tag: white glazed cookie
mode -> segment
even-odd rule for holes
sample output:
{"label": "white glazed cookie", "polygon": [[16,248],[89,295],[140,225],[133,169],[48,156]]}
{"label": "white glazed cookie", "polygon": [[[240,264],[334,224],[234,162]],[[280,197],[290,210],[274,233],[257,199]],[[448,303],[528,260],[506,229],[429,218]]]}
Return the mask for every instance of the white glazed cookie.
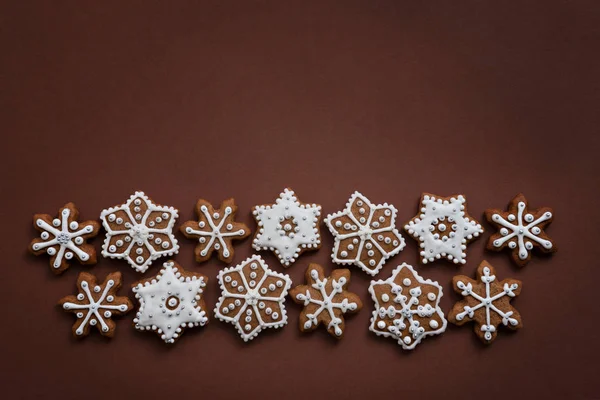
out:
{"label": "white glazed cookie", "polygon": [[354,192],[348,201],[344,210],[327,216],[324,221],[334,237],[334,247],[332,253],[333,263],[345,265],[351,264],[357,266],[368,274],[375,276],[384,265],[387,259],[399,253],[405,246],[404,239],[395,227],[395,222],[397,211],[395,207],[386,203],[377,205],[372,204],[365,196],[358,192]]}
{"label": "white glazed cookie", "polygon": [[135,192],[125,204],[107,209],[101,212],[100,218],[107,233],[102,248],[102,256],[111,258],[124,259],[138,272],[145,272],[154,259],[164,256],[171,256],[178,253],[179,245],[172,232],[175,221],[178,216],[178,211],[172,207],[156,205],[142,192]]}
{"label": "white glazed cookie", "polygon": [[164,262],[162,269],[157,276],[138,282],[131,286],[140,304],[134,323],[136,328],[140,330],[153,330],[168,344],[174,343],[182,334],[184,329],[205,325],[208,321],[205,310],[205,306],[202,295],[208,279],[202,274],[185,272],[183,268],[173,261]]}
{"label": "white glazed cookie", "polygon": [[307,250],[317,250],[321,245],[319,226],[321,211],[321,206],[316,204],[307,204],[299,202],[294,192],[290,189],[286,188],[280,195],[275,204],[255,206],[253,213],[259,227],[253,241],[253,247],[257,250],[271,250],[278,256],[282,265],[289,267],[299,256],[303,252]]}
{"label": "white glazed cookie", "polygon": [[420,201],[420,213],[407,223],[404,228],[409,234],[420,241],[420,254],[422,263],[432,262],[443,257],[457,264],[466,264],[466,245],[484,232],[481,225],[466,212],[466,198],[462,195],[447,197],[442,197],[430,194],[424,192]]}
{"label": "white glazed cookie", "polygon": [[241,337],[245,341],[253,340],[264,328],[282,328],[287,322],[287,316],[284,301],[292,282],[288,275],[277,273],[271,270],[259,255],[254,255],[234,267],[230,267],[220,271],[218,277],[219,282],[222,292],[214,311],[216,317],[222,321],[235,325]]}
{"label": "white glazed cookie", "polygon": [[430,280],[425,280],[415,272],[412,266],[405,263],[394,269],[391,277],[385,280],[372,281],[369,290],[375,305],[371,320],[370,330],[379,336],[394,338],[406,350],[413,350],[425,337],[442,333],[446,330],[447,322],[439,305],[443,292],[439,284]]}

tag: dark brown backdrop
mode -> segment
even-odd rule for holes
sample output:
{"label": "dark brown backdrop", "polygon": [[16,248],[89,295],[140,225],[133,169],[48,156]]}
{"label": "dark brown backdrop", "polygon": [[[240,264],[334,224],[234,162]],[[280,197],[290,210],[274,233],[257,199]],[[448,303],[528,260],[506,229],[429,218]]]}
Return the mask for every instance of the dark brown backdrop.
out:
{"label": "dark brown backdrop", "polygon": [[[318,2],[49,2],[4,1],[0,11],[0,55],[3,194],[1,228],[2,379],[3,398],[106,398],[109,391],[119,398],[179,396],[210,398],[325,398],[476,397],[598,398],[598,310],[598,163],[600,6],[595,1],[529,1],[500,6],[491,1],[433,2],[362,1]],[[301,336],[296,323],[300,308],[288,301],[289,323],[283,330],[264,332],[251,343],[243,343],[231,327],[212,318],[206,329],[189,330],[175,346],[168,347],[152,334],[136,332],[131,325],[133,313],[119,320],[115,339],[107,342],[96,332],[80,342],[70,338],[73,318],[54,306],[60,297],[74,292],[79,265],[57,278],[50,273],[47,258],[27,256],[25,249],[35,233],[30,223],[33,212],[56,213],[65,202],[75,201],[85,219],[97,217],[102,209],[122,202],[136,189],[180,210],[180,222],[193,218],[193,205],[199,196],[216,203],[232,195],[240,207],[240,219],[255,229],[250,213],[251,206],[272,201],[286,185],[294,188],[303,200],[322,204],[325,214],[341,209],[353,190],[360,190],[376,202],[391,202],[399,209],[398,226],[414,215],[421,192],[467,194],[470,214],[481,218],[485,207],[503,207],[520,190],[537,206],[553,206],[557,218],[548,231],[560,248],[555,257],[535,259],[522,270],[512,265],[506,253],[492,254],[483,250],[489,233],[469,247],[467,264],[460,269],[444,261],[418,268],[420,273],[444,285],[443,309],[447,311],[458,298],[450,289],[453,274],[472,274],[482,258],[494,263],[501,278],[514,277],[524,282],[523,294],[513,302],[524,317],[524,328],[514,335],[503,330],[491,348],[482,346],[469,327],[450,327],[443,336],[427,339],[412,352],[404,352],[393,340],[380,338],[366,330],[373,304],[366,291],[370,278],[355,269],[350,288],[361,295],[366,308],[348,322],[346,337],[338,344],[322,330]],[[215,260],[198,266],[193,260],[193,244],[178,234],[182,247],[176,259],[187,268],[210,276],[206,300],[212,310],[218,295],[215,277],[222,264]],[[309,261],[320,262],[330,271],[331,236],[323,229],[323,249],[304,256],[286,272],[299,284]],[[112,270],[122,270],[127,287],[141,277],[124,262],[102,259],[90,270],[102,277]],[[378,277],[386,278],[403,260],[416,266],[417,242],[408,238],[406,250],[388,262]],[[235,264],[252,254],[249,239],[236,247]],[[274,270],[284,271],[271,253],[261,253]],[[157,262],[145,276],[158,272]],[[103,235],[93,242],[99,250]]]}

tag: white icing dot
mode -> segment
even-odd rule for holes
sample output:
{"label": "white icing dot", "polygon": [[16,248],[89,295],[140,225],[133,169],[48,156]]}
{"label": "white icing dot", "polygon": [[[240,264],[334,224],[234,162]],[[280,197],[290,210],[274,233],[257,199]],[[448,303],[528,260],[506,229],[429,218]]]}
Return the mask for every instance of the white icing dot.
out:
{"label": "white icing dot", "polygon": [[93,290],[95,291],[93,292],[99,293],[101,291],[101,287],[99,286],[95,286]]}
{"label": "white icing dot", "polygon": [[136,261],[138,264],[142,264],[144,262],[144,258],[142,256],[138,256],[136,259]]}
{"label": "white icing dot", "polygon": [[411,285],[411,280],[408,278],[404,278],[403,283],[406,287],[407,286]]}
{"label": "white icing dot", "polygon": [[377,327],[380,329],[385,329],[386,325],[387,324],[383,321],[381,320],[377,323]]}
{"label": "white icing dot", "polygon": [[166,220],[167,219],[169,218],[169,214],[165,212],[165,213],[162,214],[162,218]]}
{"label": "white icing dot", "polygon": [[429,321],[429,326],[433,329],[437,329],[439,325],[437,321],[432,319],[432,320]]}
{"label": "white icing dot", "polygon": [[161,246],[164,249],[168,249],[170,247],[170,243],[168,241],[164,241]]}
{"label": "white icing dot", "polygon": [[275,320],[279,318],[279,314],[277,312],[273,312],[271,316],[273,320],[274,319]]}
{"label": "white icing dot", "polygon": [[52,223],[55,227],[56,227],[60,226],[61,222],[59,219],[54,219]]}
{"label": "white icing dot", "polygon": [[273,284],[270,284],[268,287],[270,291],[274,291],[276,288],[277,287]]}
{"label": "white icing dot", "polygon": [[137,197],[134,201],[135,206],[136,205],[140,205],[141,204],[141,200],[138,198]]}
{"label": "white icing dot", "polygon": [[405,336],[403,340],[405,344],[410,344],[412,340],[411,339],[409,336]]}
{"label": "white icing dot", "polygon": [[114,222],[116,218],[116,215],[114,214],[110,214],[108,217],[108,221],[110,222]]}
{"label": "white icing dot", "polygon": [[385,294],[382,294],[381,299],[384,303],[385,302],[389,301],[389,295],[384,293]]}
{"label": "white icing dot", "polygon": [[347,251],[343,251],[339,254],[342,255],[340,256],[344,258],[348,256],[348,252]]}
{"label": "white icing dot", "polygon": [[339,220],[335,222],[335,226],[338,227],[338,228],[342,226],[342,222]]}
{"label": "white icing dot", "polygon": [[428,293],[427,297],[430,301],[434,301],[436,300],[436,296],[435,293],[431,292],[429,293]]}
{"label": "white icing dot", "polygon": [[83,301],[85,297],[84,294],[81,293],[77,295],[77,299],[81,301],[82,299]]}
{"label": "white icing dot", "polygon": [[136,254],[141,255],[143,253],[143,249],[141,248],[137,248],[136,250]]}
{"label": "white icing dot", "polygon": [[79,245],[83,244],[84,240],[83,238],[79,236],[74,239],[75,244]]}
{"label": "white icing dot", "polygon": [[69,260],[72,259],[73,255],[73,253],[71,252],[66,252],[65,254],[65,258]]}
{"label": "white icing dot", "polygon": [[370,266],[374,266],[376,265],[376,261],[374,260],[370,260],[369,263]]}
{"label": "white icing dot", "polygon": [[72,221],[69,225],[70,229],[75,230],[79,227],[79,225],[76,221]]}
{"label": "white icing dot", "polygon": [[110,295],[109,296],[108,295],[106,299],[107,301],[108,302],[112,302],[114,300],[114,296]]}
{"label": "white icing dot", "polygon": [[119,217],[119,218],[116,219],[116,223],[118,224],[122,224],[123,223],[123,219]]}

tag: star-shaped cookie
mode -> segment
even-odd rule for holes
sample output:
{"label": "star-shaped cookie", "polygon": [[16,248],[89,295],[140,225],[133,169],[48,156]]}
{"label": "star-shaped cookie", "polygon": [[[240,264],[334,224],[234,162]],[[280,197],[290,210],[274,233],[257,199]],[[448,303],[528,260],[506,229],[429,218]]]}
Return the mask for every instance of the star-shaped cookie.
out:
{"label": "star-shaped cookie", "polygon": [[421,261],[424,265],[437,259],[444,258],[457,264],[466,264],[466,245],[484,232],[481,224],[468,214],[466,199],[462,194],[449,197],[445,197],[424,193],[420,201],[421,206],[420,213],[407,223],[404,228],[409,234],[420,241],[420,250]]}
{"label": "star-shaped cookie", "polygon": [[217,211],[207,200],[199,199],[196,205],[196,211],[199,221],[187,221],[180,227],[180,231],[188,238],[196,239],[199,243],[195,249],[195,255],[197,263],[201,263],[210,259],[213,251],[217,251],[219,259],[224,262],[229,263],[232,261],[234,254],[232,243],[233,240],[240,240],[245,238],[250,235],[250,230],[245,224],[241,223],[235,222],[235,216],[237,208],[233,199],[225,200]]}
{"label": "star-shaped cookie", "polygon": [[332,336],[338,339],[342,339],[345,329],[344,313],[357,313],[362,307],[362,303],[358,295],[347,290],[350,280],[351,272],[347,269],[337,269],[332,271],[331,277],[326,278],[323,269],[320,265],[311,263],[306,272],[306,285],[300,285],[290,290],[290,296],[295,302],[304,306],[299,318],[299,327],[302,332],[314,331],[320,323],[324,325]]}

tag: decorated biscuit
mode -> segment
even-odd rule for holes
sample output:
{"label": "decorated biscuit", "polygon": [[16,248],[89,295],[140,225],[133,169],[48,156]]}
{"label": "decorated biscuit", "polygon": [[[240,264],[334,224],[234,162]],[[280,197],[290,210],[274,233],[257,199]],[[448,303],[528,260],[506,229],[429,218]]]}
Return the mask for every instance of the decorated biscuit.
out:
{"label": "decorated biscuit", "polygon": [[507,211],[492,209],[486,210],[485,214],[488,222],[498,229],[498,232],[491,236],[487,244],[487,250],[500,251],[507,248],[511,250],[512,259],[518,266],[523,267],[530,261],[532,252],[535,249],[543,253],[553,253],[557,251],[557,247],[547,235],[544,230],[553,220],[553,212],[551,208],[545,207],[537,209],[529,209],[527,200],[522,194],[518,194],[509,204]]}
{"label": "decorated biscuit", "polygon": [[397,211],[395,207],[386,203],[377,205],[372,204],[365,196],[358,192],[354,192],[348,201],[344,210],[327,216],[324,221],[334,237],[334,247],[332,253],[332,261],[337,264],[357,266],[369,275],[376,275],[384,265],[387,259],[399,253],[405,246],[404,239],[395,227],[395,220]]}
{"label": "decorated biscuit", "polygon": [[446,330],[447,322],[439,305],[443,292],[441,286],[436,282],[424,279],[416,273],[412,266],[404,263],[394,270],[391,277],[385,280],[372,281],[369,290],[375,305],[369,329],[379,336],[394,338],[404,350],[413,350],[425,337],[442,334]]}
{"label": "decorated biscuit", "polygon": [[88,335],[90,326],[94,326],[99,330],[102,335],[110,338],[114,336],[116,325],[111,316],[126,314],[133,306],[128,297],[124,296],[117,296],[116,294],[121,285],[121,276],[120,272],[110,273],[102,284],[97,284],[95,275],[83,272],[78,275],[77,286],[80,291],[76,296],[72,295],[62,298],[59,303],[65,311],[76,314],[77,320],[71,329],[74,337],[80,338]]}
{"label": "decorated biscuit", "polygon": [[430,194],[424,193],[420,201],[421,206],[419,214],[407,223],[404,228],[407,232],[420,242],[420,256],[423,264],[444,258],[457,264],[465,264],[467,244],[478,237],[484,231],[480,223],[467,213],[467,207],[466,198],[462,195],[447,197],[442,197]]}
{"label": "decorated biscuit", "polygon": [[230,267],[220,271],[218,277],[220,287],[222,292],[214,311],[216,317],[222,321],[235,325],[243,341],[253,340],[264,328],[282,328],[287,322],[287,318],[284,301],[292,282],[288,275],[278,273],[271,270],[259,255],[254,255],[234,267]]}
{"label": "decorated biscuit", "polygon": [[58,275],[69,268],[69,260],[74,258],[82,264],[90,265],[96,263],[96,251],[93,245],[86,243],[88,239],[95,237],[98,233],[100,225],[97,221],[88,221],[78,222],[78,211],[74,203],[69,203],[60,209],[58,217],[54,218],[46,214],[36,214],[33,218],[34,227],[41,232],[40,237],[33,240],[29,247],[30,252],[36,255],[47,253],[50,257],[51,270]]}
{"label": "decorated biscuit", "polygon": [[177,210],[171,207],[156,205],[142,192],[135,192],[125,204],[107,209],[101,212],[100,218],[106,231],[106,237],[102,247],[102,256],[111,258],[124,259],[137,271],[142,273],[146,271],[153,260],[163,256],[171,256],[178,253],[179,246],[172,232],[178,214]]}
{"label": "decorated biscuit", "polygon": [[278,256],[282,265],[288,267],[306,250],[317,250],[321,245],[319,225],[321,210],[321,205],[301,203],[291,189],[286,188],[280,195],[275,204],[255,206],[253,213],[258,225],[258,229],[253,240],[253,247],[257,250],[271,250]]}
{"label": "decorated biscuit", "polygon": [[241,223],[235,222],[235,216],[237,209],[233,199],[225,200],[221,205],[220,209],[215,210],[207,200],[199,199],[196,205],[196,211],[199,221],[187,221],[180,227],[180,231],[188,238],[197,240],[198,244],[195,249],[195,253],[196,261],[200,263],[209,260],[214,250],[217,251],[219,259],[224,262],[228,263],[232,261],[234,254],[232,243],[233,240],[240,240],[245,238],[250,235],[250,230],[245,224]]}
{"label": "decorated biscuit", "polygon": [[307,285],[299,285],[290,290],[290,296],[295,302],[304,306],[299,318],[299,327],[302,332],[309,332],[315,330],[320,324],[324,325],[332,336],[340,340],[343,336],[345,328],[344,314],[358,312],[362,307],[362,302],[357,294],[347,291],[351,274],[348,269],[337,269],[332,272],[331,277],[326,278],[322,267],[317,264],[310,264],[306,272],[306,279]]}
{"label": "decorated biscuit", "polygon": [[138,282],[131,286],[140,305],[134,321],[135,328],[142,331],[155,331],[165,343],[172,344],[182,336],[184,329],[207,325],[208,320],[202,295],[208,278],[201,274],[187,272],[174,261],[164,262],[163,267],[156,276]]}
{"label": "decorated biscuit", "polygon": [[453,324],[462,325],[472,320],[475,324],[474,329],[475,333],[485,344],[489,344],[496,338],[498,325],[503,325],[514,330],[522,328],[522,322],[520,314],[509,302],[521,293],[522,283],[514,279],[496,280],[495,269],[484,260],[477,269],[477,278],[474,280],[466,276],[461,275],[453,277],[453,286],[455,291],[463,296],[463,299],[455,304],[449,314],[449,319]]}

